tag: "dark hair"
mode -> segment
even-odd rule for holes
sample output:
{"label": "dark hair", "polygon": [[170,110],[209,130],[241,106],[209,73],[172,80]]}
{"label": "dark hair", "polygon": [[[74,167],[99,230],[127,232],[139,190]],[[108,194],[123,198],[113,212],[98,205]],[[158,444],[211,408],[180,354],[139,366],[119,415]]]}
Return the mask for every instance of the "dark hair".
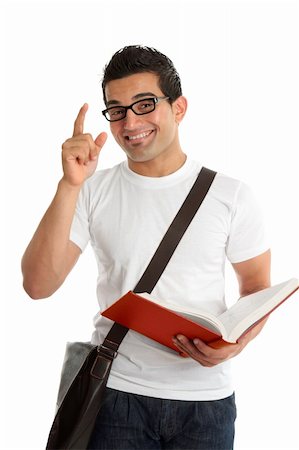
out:
{"label": "dark hair", "polygon": [[104,74],[102,82],[103,97],[106,105],[105,88],[108,82],[114,80],[138,73],[148,72],[156,74],[159,79],[159,86],[164,95],[170,98],[171,103],[182,95],[181,83],[179,75],[170,59],[156,49],[144,46],[136,45],[127,46],[117,51],[112,57],[110,61],[104,68]]}

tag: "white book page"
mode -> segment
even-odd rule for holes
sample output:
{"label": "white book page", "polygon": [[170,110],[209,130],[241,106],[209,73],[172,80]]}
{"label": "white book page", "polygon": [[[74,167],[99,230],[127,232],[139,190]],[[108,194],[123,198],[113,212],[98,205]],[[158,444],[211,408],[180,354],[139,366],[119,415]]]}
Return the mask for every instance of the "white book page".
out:
{"label": "white book page", "polygon": [[229,342],[235,342],[241,334],[246,331],[249,327],[260,319],[279,304],[291,293],[298,287],[298,280],[294,278],[287,281],[241,298],[241,299],[217,318],[223,323],[226,333],[222,336]]}
{"label": "white book page", "polygon": [[140,293],[142,294],[137,294],[159,305],[175,312],[192,321],[201,325],[222,336],[225,330],[221,321],[215,316],[207,311],[199,310],[198,309],[195,311],[178,306],[180,305],[175,305],[161,300],[157,300],[148,293]]}
{"label": "white book page", "polygon": [[208,329],[222,336],[225,331],[225,330],[222,323],[221,322],[217,320],[217,318],[205,312],[204,315],[205,316],[198,314],[193,313],[191,314],[184,312],[180,312],[180,315],[187,318],[187,319],[199,324]]}

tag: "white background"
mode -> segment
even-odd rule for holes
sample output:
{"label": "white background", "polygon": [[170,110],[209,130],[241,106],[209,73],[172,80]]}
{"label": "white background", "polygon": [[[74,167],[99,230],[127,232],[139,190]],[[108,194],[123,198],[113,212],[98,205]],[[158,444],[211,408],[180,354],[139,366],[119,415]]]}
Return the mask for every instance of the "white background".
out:
{"label": "white background", "polygon": [[[0,401],[5,421],[5,432],[0,445],[5,450],[40,450],[44,448],[53,415],[65,342],[75,340],[89,340],[92,330],[92,317],[97,311],[95,292],[96,266],[89,247],[62,288],[48,300],[31,301],[22,289],[20,259],[42,215],[53,197],[61,173],[60,152],[62,142],[71,135],[73,121],[81,105],[86,101],[90,105],[85,128],[95,136],[108,125],[100,113],[103,107],[100,83],[103,68],[115,51],[127,44],[142,44],[156,47],[173,60],[182,78],[183,90],[189,101],[189,110],[180,129],[182,147],[188,155],[211,168],[241,179],[250,184],[256,193],[263,208],[273,255],[272,276],[273,284],[298,275],[299,191],[298,186],[298,4],[294,1],[250,1],[126,0],[37,2],[7,2],[1,25],[1,42],[6,46],[4,100],[1,113],[6,131],[1,160],[2,202],[2,239],[5,291],[1,299],[6,313],[1,326],[3,347],[1,372],[5,377],[5,402]],[[234,360],[234,367],[238,413],[235,450],[298,449],[298,391],[299,370],[298,347],[298,294],[273,314],[263,333]],[[110,135],[100,157],[100,168],[109,167],[125,158]],[[228,267],[227,296],[233,300],[237,298],[236,284]]]}

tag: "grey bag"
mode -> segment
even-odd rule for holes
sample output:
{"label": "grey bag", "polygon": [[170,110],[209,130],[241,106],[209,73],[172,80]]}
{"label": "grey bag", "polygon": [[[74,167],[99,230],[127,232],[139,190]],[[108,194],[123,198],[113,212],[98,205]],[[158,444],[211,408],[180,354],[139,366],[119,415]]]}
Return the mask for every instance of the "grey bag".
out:
{"label": "grey bag", "polygon": [[56,408],[56,413],[61,405],[69,389],[79,372],[85,360],[89,354],[94,348],[95,346],[88,342],[67,342],[66,347],[65,354],[61,372],[61,376],[57,399]]}

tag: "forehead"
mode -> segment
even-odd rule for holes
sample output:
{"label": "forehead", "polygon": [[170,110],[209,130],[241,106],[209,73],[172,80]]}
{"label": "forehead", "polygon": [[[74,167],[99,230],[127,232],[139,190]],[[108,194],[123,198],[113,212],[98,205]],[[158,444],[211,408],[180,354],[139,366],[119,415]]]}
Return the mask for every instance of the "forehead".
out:
{"label": "forehead", "polygon": [[147,73],[139,73],[131,75],[130,76],[108,82],[106,86],[105,91],[107,103],[114,102],[125,104],[129,102],[134,101],[137,96],[143,93],[147,95],[151,94],[155,96],[163,95],[158,83],[159,81],[158,77],[156,74],[145,72]]}

